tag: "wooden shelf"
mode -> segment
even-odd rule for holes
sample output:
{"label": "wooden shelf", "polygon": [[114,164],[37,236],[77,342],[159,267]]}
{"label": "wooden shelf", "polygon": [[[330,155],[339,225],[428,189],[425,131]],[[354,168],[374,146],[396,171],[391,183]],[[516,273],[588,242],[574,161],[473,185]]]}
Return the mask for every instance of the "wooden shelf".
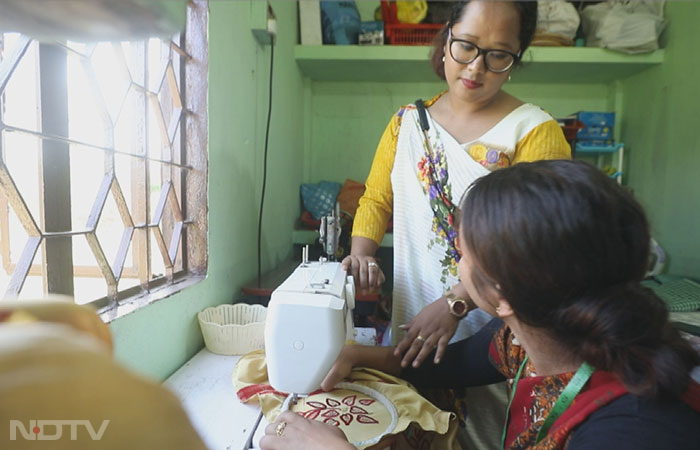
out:
{"label": "wooden shelf", "polygon": [[[375,81],[412,82],[439,81],[428,63],[430,47],[422,46],[332,46],[307,46],[297,45],[294,50],[295,58],[302,72],[312,80],[325,81]],[[604,83],[624,78],[646,69],[662,63],[664,59],[664,49],[650,53],[630,55],[599,48],[579,47],[532,47],[525,53],[522,66],[513,70],[513,82],[572,83]]]}

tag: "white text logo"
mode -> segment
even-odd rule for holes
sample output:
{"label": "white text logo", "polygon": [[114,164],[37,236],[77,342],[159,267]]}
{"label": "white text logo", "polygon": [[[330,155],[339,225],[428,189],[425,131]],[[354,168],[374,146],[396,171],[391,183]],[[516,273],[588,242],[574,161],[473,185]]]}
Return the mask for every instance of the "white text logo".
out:
{"label": "white text logo", "polygon": [[25,428],[24,424],[18,420],[10,420],[10,440],[16,440],[17,429],[25,440],[56,440],[61,438],[64,425],[70,426],[70,436],[71,440],[77,440],[77,432],[78,426],[84,426],[87,430],[93,440],[100,440],[110,420],[104,420],[96,433],[89,420],[29,420],[29,429]]}

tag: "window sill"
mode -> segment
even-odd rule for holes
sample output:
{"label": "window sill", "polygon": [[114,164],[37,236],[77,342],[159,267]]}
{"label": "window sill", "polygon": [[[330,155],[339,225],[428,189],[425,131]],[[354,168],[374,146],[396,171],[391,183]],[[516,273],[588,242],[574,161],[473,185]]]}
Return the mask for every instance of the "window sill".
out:
{"label": "window sill", "polygon": [[116,304],[109,305],[98,310],[99,317],[107,324],[114,320],[124,317],[143,307],[178,293],[198,283],[206,278],[204,275],[190,275],[177,280],[173,283],[154,289],[149,292],[145,292],[116,302]]}

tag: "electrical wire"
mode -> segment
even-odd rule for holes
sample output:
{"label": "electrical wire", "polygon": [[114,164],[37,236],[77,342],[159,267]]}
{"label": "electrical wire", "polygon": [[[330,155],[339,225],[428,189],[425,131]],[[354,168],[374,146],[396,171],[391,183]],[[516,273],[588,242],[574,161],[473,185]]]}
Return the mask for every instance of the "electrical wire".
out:
{"label": "electrical wire", "polygon": [[273,75],[274,45],[275,41],[272,37],[270,45],[270,59],[269,80],[268,103],[268,110],[266,127],[263,162],[263,173],[262,188],[259,211],[257,242],[257,286],[261,288],[261,276],[262,278],[261,263],[262,256],[261,249],[261,244],[262,224],[267,174],[267,163],[269,136],[271,116],[272,106],[272,87]]}

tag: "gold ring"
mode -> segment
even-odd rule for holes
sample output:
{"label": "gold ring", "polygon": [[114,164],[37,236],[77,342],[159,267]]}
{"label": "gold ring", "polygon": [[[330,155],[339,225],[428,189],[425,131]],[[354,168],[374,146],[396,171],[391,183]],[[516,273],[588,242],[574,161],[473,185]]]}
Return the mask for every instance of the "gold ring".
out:
{"label": "gold ring", "polygon": [[422,343],[424,343],[426,339],[423,337],[419,335],[414,339],[421,342]]}
{"label": "gold ring", "polygon": [[287,425],[287,422],[283,421],[281,421],[277,426],[275,430],[276,435],[281,437],[282,436]]}

